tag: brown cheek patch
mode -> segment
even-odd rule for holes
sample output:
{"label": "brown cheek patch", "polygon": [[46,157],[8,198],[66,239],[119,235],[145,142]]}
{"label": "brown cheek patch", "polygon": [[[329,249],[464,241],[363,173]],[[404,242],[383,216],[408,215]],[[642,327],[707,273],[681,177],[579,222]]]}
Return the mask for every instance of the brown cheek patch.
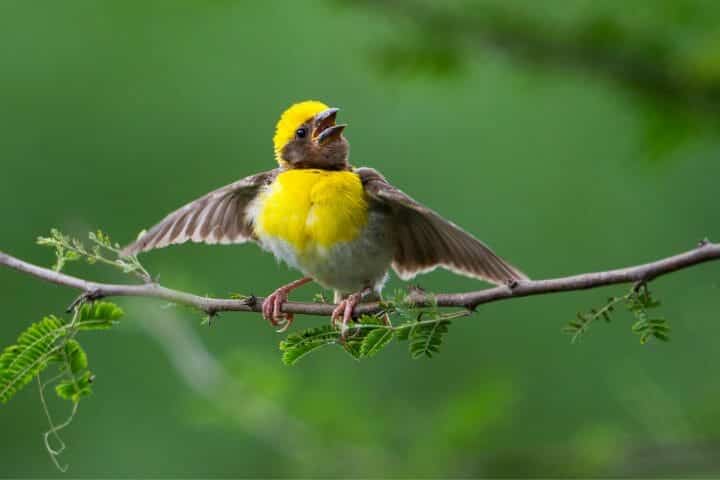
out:
{"label": "brown cheek patch", "polygon": [[292,141],[285,146],[282,151],[282,158],[286,161],[291,164],[295,164],[301,161],[304,157],[303,152],[303,146],[294,141]]}

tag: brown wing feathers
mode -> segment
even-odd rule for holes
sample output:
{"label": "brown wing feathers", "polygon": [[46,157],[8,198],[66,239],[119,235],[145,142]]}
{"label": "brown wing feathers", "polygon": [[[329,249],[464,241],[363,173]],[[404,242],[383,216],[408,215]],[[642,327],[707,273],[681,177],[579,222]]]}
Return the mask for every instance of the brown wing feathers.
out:
{"label": "brown wing feathers", "polygon": [[245,217],[246,209],[261,187],[271,182],[277,173],[276,169],[251,176],[212,192],[190,203],[170,214],[122,251],[123,255],[134,255],[141,252],[189,241],[209,243],[243,243],[252,237],[252,228]]}
{"label": "brown wing feathers", "polygon": [[[375,169],[361,168],[356,170],[360,176],[367,194],[374,203],[374,207],[384,209],[389,212],[394,230],[395,251],[392,266],[401,278],[406,279],[441,266],[458,273],[500,284],[527,278],[524,274],[492,252],[487,246],[460,228],[414,200],[388,183]],[[246,209],[261,187],[272,182],[277,174],[277,169],[251,176],[210,193],[172,213],[123,250],[123,254],[132,255],[152,249],[188,241],[210,243],[242,243],[252,238],[252,226],[246,218]]]}
{"label": "brown wing feathers", "polygon": [[457,226],[441,217],[433,211],[422,205],[391,185],[374,169],[360,168],[355,171],[361,176],[366,192],[370,198],[389,211],[395,226],[395,235],[396,249],[393,261],[393,268],[402,279],[409,279],[420,273],[442,266],[454,272],[481,279],[497,284],[503,284],[511,281],[528,279],[525,275],[499,257],[481,242]]}

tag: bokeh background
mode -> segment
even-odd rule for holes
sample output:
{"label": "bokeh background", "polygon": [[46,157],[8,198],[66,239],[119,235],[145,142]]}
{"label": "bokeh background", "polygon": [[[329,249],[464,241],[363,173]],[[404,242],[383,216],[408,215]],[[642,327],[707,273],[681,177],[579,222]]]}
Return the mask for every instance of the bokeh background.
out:
{"label": "bokeh background", "polygon": [[[0,249],[34,263],[51,265],[53,253],[33,243],[53,226],[80,237],[99,227],[123,243],[176,207],[216,187],[273,166],[271,138],[278,114],[291,103],[312,97],[342,108],[354,164],[375,166],[400,187],[474,233],[535,278],[550,277],[636,264],[692,248],[702,237],[720,238],[717,180],[720,176],[720,4],[714,1],[684,0],[603,1],[557,0],[311,2],[2,0],[0,6]],[[651,283],[673,328],[671,342],[640,345],[623,311],[609,325],[599,324],[577,345],[560,331],[575,315],[625,291],[623,287],[521,299],[482,306],[474,316],[454,322],[442,352],[431,360],[411,360],[404,344],[393,345],[374,359],[360,363],[329,347],[288,368],[279,361],[278,336],[256,315],[224,314],[208,329],[194,312],[143,300],[120,300],[128,314],[116,330],[84,334],[96,380],[94,397],[82,402],[74,423],[63,432],[68,448],[61,458],[72,476],[432,477],[449,476],[710,476],[720,474],[720,378],[717,374],[720,296],[718,264],[706,264]],[[144,264],[168,286],[204,294],[265,293],[298,276],[254,246],[220,247],[184,245],[145,255]],[[40,438],[47,426],[35,388],[28,388],[0,409],[0,475],[62,477],[52,464]],[[0,340],[9,345],[24,327],[48,313],[61,313],[75,294],[2,268]],[[478,290],[480,283],[438,272],[417,279],[424,289],[441,292]],[[97,280],[123,281],[122,276],[101,267],[72,264],[68,272]],[[310,300],[320,287],[299,290],[293,298]],[[297,329],[327,321],[320,318],[300,318]],[[53,412],[60,418],[68,405],[52,403]],[[403,286],[393,277],[388,288]]]}

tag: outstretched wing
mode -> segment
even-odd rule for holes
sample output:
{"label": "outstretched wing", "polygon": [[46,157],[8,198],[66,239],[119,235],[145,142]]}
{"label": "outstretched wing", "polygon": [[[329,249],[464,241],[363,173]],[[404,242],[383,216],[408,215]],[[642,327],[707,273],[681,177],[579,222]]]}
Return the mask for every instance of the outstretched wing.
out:
{"label": "outstretched wing", "polygon": [[361,178],[366,193],[372,202],[389,212],[392,217],[395,228],[395,250],[392,267],[402,279],[409,279],[420,273],[426,272],[440,266],[457,273],[491,282],[499,285],[514,281],[527,280],[526,275],[499,257],[480,241],[454,224],[446,220],[430,209],[420,204],[387,182],[378,171],[368,168],[357,168],[356,172]]}
{"label": "outstretched wing", "polygon": [[252,224],[246,213],[247,208],[262,187],[271,183],[279,171],[275,169],[248,177],[214,191],[186,205],[170,214],[135,241],[123,249],[122,255],[135,255],[141,252],[189,241],[213,244],[243,243],[252,239]]}

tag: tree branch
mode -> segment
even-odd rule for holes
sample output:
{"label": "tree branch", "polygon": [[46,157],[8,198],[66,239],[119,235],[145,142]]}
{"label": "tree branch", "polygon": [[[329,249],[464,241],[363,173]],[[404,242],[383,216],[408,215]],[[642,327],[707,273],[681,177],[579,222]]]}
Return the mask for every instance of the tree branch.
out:
{"label": "tree branch", "polygon": [[[695,249],[649,263],[625,268],[558,278],[522,282],[512,286],[503,286],[465,293],[453,293],[433,295],[439,307],[458,307],[473,310],[479,305],[495,301],[518,297],[595,288],[614,284],[635,283],[646,283],[660,276],[706,262],[720,259],[720,244],[703,240]],[[0,251],[0,264],[51,283],[80,290],[85,298],[96,299],[108,297],[129,296],[156,298],[197,308],[211,315],[225,311],[260,312],[263,298],[257,297],[242,300],[210,298],[167,288],[155,283],[137,285],[100,283],[89,281],[41,267],[21,260]],[[302,302],[286,302],[283,306],[283,311],[288,313],[330,316],[334,308],[333,304]],[[370,314],[380,312],[381,306],[376,302],[360,304],[356,309],[357,314]],[[410,300],[419,305],[427,304],[431,297],[417,290],[410,293]]]}

